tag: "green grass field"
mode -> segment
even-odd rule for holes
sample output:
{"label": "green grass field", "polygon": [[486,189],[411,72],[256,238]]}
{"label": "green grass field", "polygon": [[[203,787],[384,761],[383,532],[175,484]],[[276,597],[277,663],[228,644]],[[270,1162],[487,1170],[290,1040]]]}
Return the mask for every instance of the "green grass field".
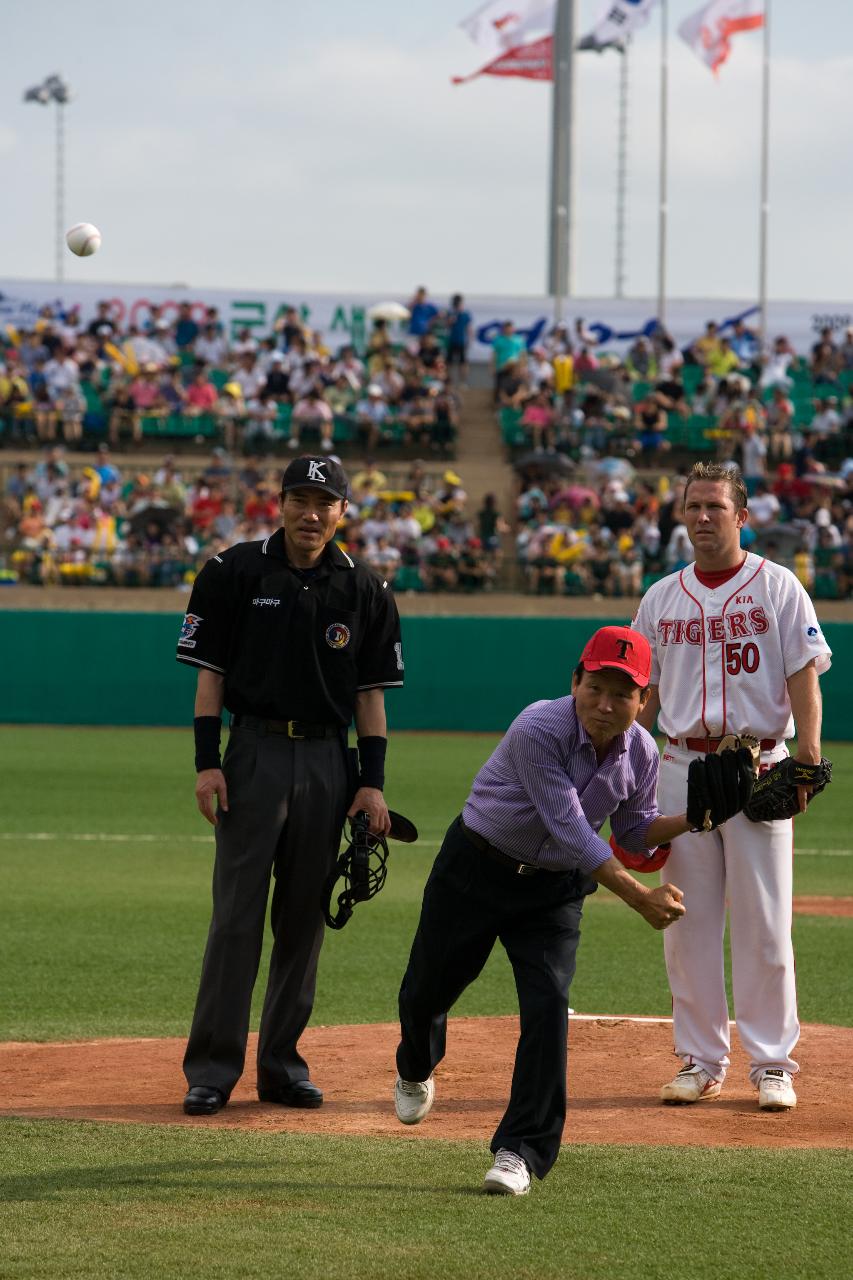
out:
{"label": "green grass field", "polygon": [[[850,1153],[567,1146],[551,1176],[523,1202],[490,1201],[474,1194],[488,1161],[485,1143],[334,1139],[63,1122],[0,1122],[4,1156],[0,1185],[0,1276],[325,1276],[474,1277],[505,1269],[520,1276],[667,1276],[845,1276]],[[109,1035],[182,1035],[189,1023],[208,919],[213,839],[194,806],[190,738],[186,731],[0,728],[3,803],[0,824],[1,973],[0,1038],[40,1040]],[[495,737],[399,734],[391,742],[388,801],[416,819],[422,838],[412,849],[393,844],[388,883],[379,899],[359,908],[345,931],[326,938],[314,1022],[392,1020],[424,881],[445,827],[458,810]],[[582,1012],[666,1014],[670,1009],[660,938],[626,907],[593,898],[587,907],[572,1004]],[[853,851],[844,781],[853,765],[853,745],[831,746],[837,781],[797,828],[796,893],[853,895]],[[850,1025],[853,920],[797,916],[794,925],[801,1019]],[[511,971],[500,949],[456,1009],[461,1015],[515,1012]]]}

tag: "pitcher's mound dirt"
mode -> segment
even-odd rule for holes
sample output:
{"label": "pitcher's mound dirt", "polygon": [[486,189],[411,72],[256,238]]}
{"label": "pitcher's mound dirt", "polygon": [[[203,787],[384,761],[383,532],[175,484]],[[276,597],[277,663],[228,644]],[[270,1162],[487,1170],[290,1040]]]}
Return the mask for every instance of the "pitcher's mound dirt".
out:
{"label": "pitcher's mound dirt", "polygon": [[[432,1114],[418,1127],[402,1127],[393,1111],[394,1055],[399,1029],[393,1024],[309,1028],[300,1045],[327,1100],[319,1111],[300,1111],[257,1102],[250,1066],[223,1112],[212,1118],[186,1118],[179,1107],[185,1088],[181,1067],[183,1039],[121,1039],[45,1044],[11,1042],[0,1045],[0,1115],[249,1128],[268,1131],[488,1140],[507,1102],[517,1033],[516,1017],[452,1019],[448,1036],[448,1055],[437,1071],[437,1100]],[[799,1106],[789,1113],[759,1113],[756,1092],[748,1083],[746,1060],[738,1046],[721,1099],[686,1107],[662,1106],[658,1100],[658,1089],[679,1066],[671,1051],[671,1024],[606,1017],[570,1019],[568,1142],[820,1147],[853,1147],[853,1117],[845,1100],[853,1045],[853,1029],[818,1025],[804,1026],[797,1056],[802,1070],[797,1082]],[[251,1064],[256,1042],[252,1036],[247,1062]]]}
{"label": "pitcher's mound dirt", "polygon": [[853,897],[837,897],[826,895],[801,895],[793,898],[793,909],[795,914],[830,916],[846,918],[853,916]]}

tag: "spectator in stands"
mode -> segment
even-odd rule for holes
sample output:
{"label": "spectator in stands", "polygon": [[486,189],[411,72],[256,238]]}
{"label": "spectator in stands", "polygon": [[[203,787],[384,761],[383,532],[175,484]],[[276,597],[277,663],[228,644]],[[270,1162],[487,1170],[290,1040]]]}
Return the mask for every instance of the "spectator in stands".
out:
{"label": "spectator in stands", "polygon": [[731,347],[739,359],[741,368],[758,370],[760,347],[757,334],[753,330],[748,328],[742,319],[735,322],[730,342]]}
{"label": "spectator in stands", "polygon": [[265,380],[260,392],[260,398],[264,400],[274,400],[277,404],[290,400],[290,375],[285,368],[285,355],[279,351],[274,351],[271,355],[265,373]]}
{"label": "spectator in stands", "polygon": [[259,344],[257,339],[253,335],[250,328],[244,326],[238,332],[235,340],[232,345],[232,351],[236,357],[241,357],[248,354],[253,355],[257,354]]}
{"label": "spectator in stands", "polygon": [[531,388],[527,373],[527,361],[524,357],[513,361],[509,367],[505,366],[501,371],[498,389],[498,402],[501,407],[516,409],[522,409],[531,394]]}
{"label": "spectator in stands", "polygon": [[178,310],[178,316],[174,331],[174,338],[179,353],[187,352],[192,349],[200,333],[200,327],[193,317],[191,303],[180,303]]}
{"label": "spectator in stands", "polygon": [[768,434],[768,450],[770,458],[775,461],[789,459],[793,453],[792,431],[794,416],[794,405],[783,385],[775,385],[773,389],[771,399],[766,410],[766,418]]}
{"label": "spectator in stands", "polygon": [[357,393],[353,388],[345,375],[341,374],[327,389],[325,395],[326,400],[332,409],[334,416],[348,419],[352,414],[357,398]]}
{"label": "spectator in stands", "polygon": [[848,372],[853,371],[853,327],[848,327],[845,331],[845,335],[844,340],[838,350],[838,356],[840,367],[843,372]]}
{"label": "spectator in stands", "polygon": [[824,327],[820,332],[820,336],[817,342],[812,346],[811,361],[811,373],[814,383],[823,383],[834,384],[837,380],[841,365],[832,335],[832,328]]}
{"label": "spectator in stands", "polygon": [[778,498],[770,490],[764,477],[757,481],[754,493],[750,494],[749,509],[749,517],[751,525],[758,531],[763,531],[775,525],[778,521],[781,510],[781,505]]}
{"label": "spectator in stands", "polygon": [[388,328],[387,321],[380,316],[373,321],[372,331],[368,341],[367,357],[367,365],[371,378],[377,369],[381,368],[387,355],[393,352],[394,343]]}
{"label": "spectator in stands", "polygon": [[266,382],[265,376],[258,367],[256,352],[252,350],[245,350],[238,354],[237,366],[229,380],[239,386],[243,398],[246,402],[258,398],[261,394]]}
{"label": "spectator in stands", "polygon": [[291,432],[287,448],[296,449],[302,442],[302,437],[306,430],[319,434],[321,451],[328,453],[333,451],[333,435],[334,417],[333,410],[327,402],[320,386],[315,384],[309,387],[302,398],[295,403],[291,418]]}
{"label": "spectator in stands", "polygon": [[574,358],[574,372],[577,377],[582,378],[598,369],[599,365],[598,359],[588,345],[584,344],[579,349]]}
{"label": "spectator in stands", "polygon": [[391,406],[395,406],[399,404],[403,390],[406,385],[406,379],[400,370],[393,356],[389,355],[384,358],[382,366],[373,378],[373,382],[381,388],[384,400]]}
{"label": "spectator in stands", "polygon": [[196,366],[192,381],[186,391],[185,396],[187,411],[190,415],[198,415],[204,413],[211,413],[215,410],[218,400],[218,394],[216,388],[209,378],[205,366]]}
{"label": "spectator in stands", "polygon": [[447,362],[450,375],[458,366],[458,381],[464,388],[467,384],[469,374],[468,357],[468,349],[471,337],[472,319],[470,312],[465,308],[463,296],[457,293],[451,299],[448,315]]}
{"label": "spectator in stands", "polygon": [[547,391],[541,391],[533,395],[526,403],[522,414],[521,425],[529,432],[535,452],[541,452],[545,449],[553,449],[553,436],[554,414],[551,404],[550,397]]}
{"label": "spectator in stands", "polygon": [[365,366],[363,361],[359,359],[354,349],[350,344],[341,349],[338,359],[331,368],[330,376],[336,381],[343,377],[351,389],[353,393],[359,392],[364,384],[365,380]]}
{"label": "spectator in stands", "polygon": [[433,405],[433,421],[429,446],[432,451],[446,456],[451,452],[457,435],[459,422],[459,407],[456,397],[447,384],[435,389]]}
{"label": "spectator in stands", "polygon": [[709,372],[718,379],[725,379],[742,367],[740,358],[731,345],[727,338],[721,337],[716,348],[710,351],[705,363]]}
{"label": "spectator in stands", "polygon": [[713,320],[706,323],[704,334],[695,340],[690,349],[690,355],[693,362],[707,368],[713,359],[719,354],[721,347],[718,326]]}
{"label": "spectator in stands", "polygon": [[499,400],[504,381],[515,370],[522,355],[527,349],[523,338],[515,332],[515,328],[512,320],[506,320],[501,325],[499,332],[492,342],[494,376],[495,376],[495,399]]}
{"label": "spectator in stands", "polygon": [[439,315],[439,308],[428,298],[427,289],[423,286],[419,286],[416,290],[414,295],[408,304],[410,315],[408,330],[409,334],[416,337],[420,337],[428,333],[433,326]]}
{"label": "spectator in stands", "polygon": [[766,479],[766,464],[768,449],[766,437],[759,422],[754,419],[746,419],[743,423],[741,437],[741,469],[747,492],[750,497],[757,492],[758,486]]}
{"label": "spectator in stands", "polygon": [[382,388],[372,382],[367,388],[367,393],[355,406],[356,423],[361,442],[368,451],[372,451],[385,435],[390,413],[389,407],[382,395]]}
{"label": "spectator in stands", "polygon": [[228,355],[228,345],[220,327],[214,322],[208,320],[202,327],[194,343],[194,353],[197,359],[214,368],[223,368]]}
{"label": "spectator in stands", "polygon": [[797,356],[793,347],[785,336],[780,336],[774,339],[770,353],[763,359],[763,367],[758,386],[763,390],[770,388],[779,387],[787,391],[791,390],[792,382],[788,371],[796,364]]}
{"label": "spectator in stands", "polygon": [[652,345],[645,336],[639,335],[629,348],[626,355],[624,365],[630,379],[646,382],[653,382],[658,377],[658,364]]}
{"label": "spectator in stands", "polygon": [[822,442],[838,435],[841,427],[841,417],[838,411],[838,400],[836,395],[814,400],[815,412],[809,427],[810,432],[817,436],[818,441]]}
{"label": "spectator in stands", "polygon": [[97,303],[96,314],[87,327],[86,332],[93,336],[103,336],[105,331],[109,334],[118,333],[118,326],[111,312],[111,303],[107,301],[101,301]]}
{"label": "spectator in stands", "polygon": [[667,451],[670,447],[666,437],[668,422],[666,414],[655,392],[651,392],[635,405],[634,426],[639,444],[645,460],[651,459],[660,452]]}

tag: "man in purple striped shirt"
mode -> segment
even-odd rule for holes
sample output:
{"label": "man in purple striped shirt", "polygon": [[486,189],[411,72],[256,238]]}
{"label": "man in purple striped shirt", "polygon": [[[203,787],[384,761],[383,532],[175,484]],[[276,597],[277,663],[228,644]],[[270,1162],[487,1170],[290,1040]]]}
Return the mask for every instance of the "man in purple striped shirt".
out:
{"label": "man in purple striped shirt", "polygon": [[659,758],[654,739],[634,721],[647,700],[652,655],[647,639],[629,628],[610,626],[599,629],[586,645],[572,679],[572,696],[534,703],[521,712],[476,777],[462,813],[449,828],[426,885],[421,916],[399,998],[402,1037],[397,1053],[396,1113],[403,1124],[419,1123],[428,1113],[436,1096],[432,1072],[445,1054],[447,1011],[480,973],[498,937],[512,964],[519,997],[521,1028],[509,1104],[490,1145],[496,1160],[484,1180],[484,1191],[501,1194],[526,1194],[532,1173],[542,1179],[557,1159],[565,1119],[568,1003],[584,897],[603,883],[659,930],[684,916],[681,891],[671,883],[648,889],[629,874],[597,833],[608,817],[617,842],[628,851],[648,851],[691,829],[685,815],[662,817],[655,803]]}

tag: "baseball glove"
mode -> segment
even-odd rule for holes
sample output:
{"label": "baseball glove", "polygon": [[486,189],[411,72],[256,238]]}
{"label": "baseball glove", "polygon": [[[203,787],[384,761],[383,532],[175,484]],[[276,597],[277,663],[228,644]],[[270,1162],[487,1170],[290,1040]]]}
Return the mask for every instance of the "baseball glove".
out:
{"label": "baseball glove", "polygon": [[753,822],[784,820],[792,817],[800,812],[798,788],[804,786],[811,788],[809,800],[824,789],[831,781],[832,765],[828,759],[822,758],[819,764],[809,764],[787,757],[770,768],[756,780],[751,797],[744,807],[744,813]]}
{"label": "baseball glove", "polygon": [[711,831],[745,808],[753,792],[755,781],[753,754],[747,747],[734,749],[727,749],[695,759],[690,764],[688,774],[688,794],[686,815],[692,831]]}

